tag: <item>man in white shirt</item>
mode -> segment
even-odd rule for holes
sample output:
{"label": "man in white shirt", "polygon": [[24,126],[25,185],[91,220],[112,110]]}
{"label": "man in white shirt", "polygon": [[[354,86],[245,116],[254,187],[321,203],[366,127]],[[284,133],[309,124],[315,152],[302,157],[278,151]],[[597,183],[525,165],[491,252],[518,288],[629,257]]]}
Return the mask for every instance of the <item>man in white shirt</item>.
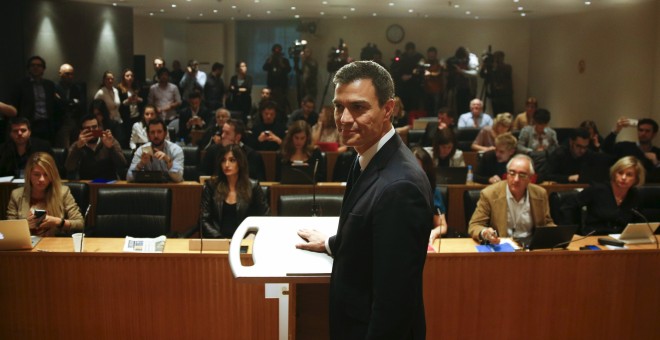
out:
{"label": "man in white shirt", "polygon": [[482,112],[483,107],[483,103],[480,99],[476,98],[470,102],[470,112],[465,113],[460,116],[457,125],[459,129],[464,128],[482,128],[486,126],[492,126],[493,122],[492,118],[486,113]]}
{"label": "man in white shirt", "polygon": [[148,134],[150,142],[137,149],[134,155],[126,177],[129,182],[135,181],[134,171],[140,171],[144,170],[151,171],[162,171],[167,173],[171,181],[176,182],[183,182],[184,157],[182,148],[176,144],[166,140],[167,132],[165,124],[160,118],[152,119],[148,124]]}

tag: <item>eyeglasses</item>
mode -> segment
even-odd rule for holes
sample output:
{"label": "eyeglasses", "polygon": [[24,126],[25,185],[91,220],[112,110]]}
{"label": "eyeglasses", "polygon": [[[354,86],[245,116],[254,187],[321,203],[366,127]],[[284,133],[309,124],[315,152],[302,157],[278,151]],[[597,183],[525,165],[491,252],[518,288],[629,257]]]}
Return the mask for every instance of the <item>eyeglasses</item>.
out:
{"label": "eyeglasses", "polygon": [[506,171],[508,176],[513,178],[517,176],[520,178],[518,179],[525,180],[527,179],[531,176],[527,173],[517,172],[513,170]]}

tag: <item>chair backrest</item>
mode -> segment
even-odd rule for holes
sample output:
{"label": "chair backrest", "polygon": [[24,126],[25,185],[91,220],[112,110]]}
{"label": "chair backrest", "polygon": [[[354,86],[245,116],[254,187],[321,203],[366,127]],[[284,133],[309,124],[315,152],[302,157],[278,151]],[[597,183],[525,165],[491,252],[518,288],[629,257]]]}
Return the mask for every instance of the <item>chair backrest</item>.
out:
{"label": "chair backrest", "polygon": [[476,138],[481,129],[479,128],[461,128],[456,130],[456,141],[459,142],[463,141],[466,142],[472,143]]}
{"label": "chair backrest", "polygon": [[[576,199],[579,192],[576,190],[568,190],[566,191],[562,191],[552,192],[549,196],[550,213],[553,220],[556,224],[563,225],[583,225],[582,220],[582,209],[576,203]],[[568,209],[569,206],[575,206],[575,209]]]}
{"label": "chair backrest", "polygon": [[464,213],[466,224],[470,225],[469,224],[469,220],[470,221],[473,214],[476,209],[477,203],[480,197],[481,190],[465,190],[463,199],[464,207]]}
{"label": "chair backrest", "polygon": [[155,237],[167,234],[170,230],[170,216],[172,196],[171,190],[167,188],[127,188],[99,188],[97,195],[97,201],[95,209],[95,224],[90,236],[99,237],[123,237],[127,236],[140,237]]}
{"label": "chair backrest", "polygon": [[65,166],[64,166],[67,156],[68,151],[64,148],[53,148],[53,153],[56,164],[61,178],[68,178],[66,172]]}
{"label": "chair backrest", "polygon": [[408,132],[406,144],[410,146],[418,145],[422,143],[422,140],[425,133],[425,130],[421,129],[410,129]]}
{"label": "chair backrest", "polygon": [[198,148],[195,146],[182,146],[184,157],[184,170],[183,174],[184,180],[189,181],[198,181],[200,173],[198,168],[200,163],[199,160]]}
{"label": "chair backrest", "polygon": [[[301,194],[297,195],[283,195],[278,198],[278,216],[312,216],[312,209],[313,197],[309,194]],[[316,197],[316,203],[320,208],[320,216],[339,216],[343,199],[343,195],[335,194],[318,194]]]}
{"label": "chair backrest", "polygon": [[640,201],[639,211],[651,222],[656,222],[660,221],[660,186],[656,185],[648,185],[646,186],[639,187]]}
{"label": "chair backrest", "polygon": [[81,182],[62,182],[63,185],[69,187],[70,191],[80,210],[81,214],[85,214],[86,211],[89,204],[89,187],[87,183]]}
{"label": "chair backrest", "polygon": [[134,150],[128,149],[122,149],[122,152],[128,164],[124,167],[117,167],[117,173],[118,177],[122,180],[126,180],[127,173],[133,158]]}

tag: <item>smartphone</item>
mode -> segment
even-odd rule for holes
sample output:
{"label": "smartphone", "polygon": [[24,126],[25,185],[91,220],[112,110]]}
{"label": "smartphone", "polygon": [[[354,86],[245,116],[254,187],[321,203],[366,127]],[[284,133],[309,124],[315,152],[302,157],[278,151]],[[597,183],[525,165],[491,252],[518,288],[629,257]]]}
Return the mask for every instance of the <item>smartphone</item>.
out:
{"label": "smartphone", "polygon": [[142,153],[145,154],[153,155],[153,150],[151,146],[149,145],[142,147]]}
{"label": "smartphone", "polygon": [[38,227],[46,216],[46,210],[38,209],[34,209],[33,214],[35,218],[36,223],[34,224]]}
{"label": "smartphone", "polygon": [[264,132],[265,136],[269,136],[271,132],[267,130],[265,131]]}
{"label": "smartphone", "polygon": [[90,131],[93,137],[102,137],[103,135],[103,130],[97,129],[96,130],[92,130]]}

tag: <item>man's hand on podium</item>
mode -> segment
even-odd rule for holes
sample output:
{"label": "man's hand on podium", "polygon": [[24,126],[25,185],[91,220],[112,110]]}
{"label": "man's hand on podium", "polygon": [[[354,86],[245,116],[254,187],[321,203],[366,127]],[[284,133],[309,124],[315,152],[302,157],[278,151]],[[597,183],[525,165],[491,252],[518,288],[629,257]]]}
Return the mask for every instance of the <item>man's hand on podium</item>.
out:
{"label": "man's hand on podium", "polygon": [[325,243],[328,237],[323,233],[319,231],[312,229],[302,229],[297,232],[300,237],[308,243],[304,243],[296,244],[296,248],[299,249],[317,252],[323,253],[327,253]]}

